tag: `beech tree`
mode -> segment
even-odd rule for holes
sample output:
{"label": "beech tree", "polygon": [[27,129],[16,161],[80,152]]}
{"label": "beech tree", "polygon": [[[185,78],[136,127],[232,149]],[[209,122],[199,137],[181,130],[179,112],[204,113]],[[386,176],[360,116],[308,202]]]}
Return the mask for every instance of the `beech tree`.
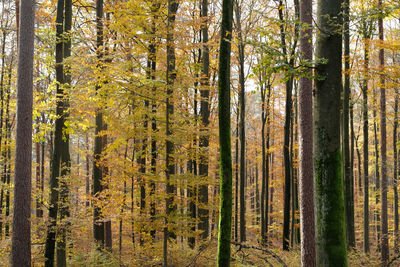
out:
{"label": "beech tree", "polygon": [[17,115],[15,159],[14,203],[13,218],[12,249],[10,262],[12,267],[27,267],[31,266],[31,230],[30,219],[32,160],[32,135],[33,79],[34,32],[34,26],[35,8],[34,1],[28,0],[21,0],[20,12],[22,19],[18,23],[21,29],[18,34],[19,38],[18,51],[17,107]]}
{"label": "beech tree", "polygon": [[220,189],[219,220],[218,241],[218,254],[217,265],[221,267],[230,267],[231,249],[231,232],[232,210],[232,167],[231,146],[230,107],[230,67],[231,47],[232,31],[233,9],[233,0],[223,0],[222,11],[221,32],[218,74],[218,98],[219,102],[218,109],[220,156],[220,178],[221,176]]}
{"label": "beech tree", "polygon": [[342,169],[342,160],[340,140],[340,99],[342,88],[342,34],[341,30],[342,20],[341,14],[343,1],[339,0],[322,0],[318,2],[317,17],[317,23],[321,29],[317,36],[315,55],[317,59],[326,60],[326,62],[320,62],[316,67],[317,78],[315,82],[313,138],[314,146],[314,160],[316,203],[316,253],[318,266],[347,266],[347,260],[344,203]]}

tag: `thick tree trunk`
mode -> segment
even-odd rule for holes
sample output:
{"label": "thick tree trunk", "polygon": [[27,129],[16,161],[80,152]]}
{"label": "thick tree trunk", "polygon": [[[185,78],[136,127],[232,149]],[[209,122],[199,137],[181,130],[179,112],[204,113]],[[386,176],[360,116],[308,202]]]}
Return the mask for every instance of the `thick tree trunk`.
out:
{"label": "thick tree trunk", "polygon": [[343,0],[320,0],[317,12],[317,24],[320,28],[317,38],[316,47],[316,58],[327,59],[328,63],[320,63],[316,69],[316,75],[325,78],[315,80],[314,125],[313,138],[314,146],[314,156],[316,204],[316,253],[318,266],[347,266],[346,235],[342,169],[340,138],[340,113],[342,85],[342,36],[341,32],[342,18],[341,13]]}
{"label": "thick tree trunk", "polygon": [[31,234],[30,221],[31,186],[32,142],[32,122],[33,90],[33,64],[34,42],[34,26],[35,8],[34,1],[28,0],[21,0],[21,14],[23,18],[20,22],[22,30],[19,32],[18,61],[17,94],[17,114],[16,137],[15,166],[14,199],[12,244],[10,264],[14,267],[27,267],[31,266],[31,242],[30,238]]}
{"label": "thick tree trunk", "polygon": [[[68,183],[65,179],[70,174],[71,161],[69,149],[69,134],[65,131],[62,133],[63,139],[61,157],[61,168],[60,172],[62,179],[60,182],[60,196],[59,200],[60,218],[61,229],[59,231],[59,238],[57,238],[57,267],[67,267],[66,256],[66,237],[70,223],[64,221],[69,215],[69,192]],[[71,34],[70,36],[72,25],[72,0],[64,0],[64,35],[66,35],[63,44],[63,61],[71,56]],[[64,84],[62,85],[68,90],[71,85],[70,67],[66,65],[63,65]],[[65,127],[65,121],[69,115],[68,110],[69,106],[68,91],[64,96],[64,129]]]}
{"label": "thick tree trunk", "polygon": [[[315,244],[314,192],[313,169],[313,161],[312,146],[313,134],[312,127],[313,123],[312,110],[312,80],[307,77],[300,77],[299,100],[299,190],[300,212],[301,253],[301,262],[303,267],[316,267]],[[300,21],[306,28],[300,31],[300,48],[301,54],[303,60],[311,61],[312,59],[312,0],[305,0],[300,2]],[[306,71],[311,74],[311,68]]]}
{"label": "thick tree trunk", "polygon": [[[313,138],[312,126],[313,122],[312,113],[312,80],[308,77],[300,77],[299,100],[299,188],[300,210],[300,223],[301,245],[301,264],[305,267],[312,267],[316,266],[315,257],[315,238],[314,195],[313,166],[312,142]],[[306,28],[300,31],[300,51],[302,54],[302,59],[312,61],[312,0],[305,0],[300,3],[300,21]],[[311,74],[311,68],[306,71]]]}
{"label": "thick tree trunk", "polygon": [[231,117],[230,106],[230,61],[231,47],[232,31],[233,9],[233,0],[223,0],[222,5],[222,13],[221,32],[218,75],[218,85],[219,93],[218,97],[219,131],[220,155],[220,198],[219,217],[218,240],[218,252],[217,267],[230,267],[231,237],[232,203],[232,170],[231,147],[231,130],[230,121]]}
{"label": "thick tree trunk", "polygon": [[[59,0],[57,4],[56,31],[56,36],[57,40],[56,47],[56,69],[57,91],[57,101],[54,137],[54,147],[52,153],[50,185],[50,196],[49,219],[45,249],[45,266],[54,266],[54,254],[56,238],[56,224],[58,212],[60,208],[60,219],[64,219],[68,214],[66,200],[68,191],[62,178],[69,173],[70,162],[69,155],[69,139],[68,134],[64,137],[65,127],[65,122],[68,116],[66,110],[68,107],[68,99],[65,92],[66,82],[70,82],[69,75],[65,76],[63,61],[64,58],[70,55],[70,42],[64,38],[65,30],[70,31],[72,21],[71,16],[71,7],[72,3],[69,1]],[[62,251],[65,251],[65,236],[62,232],[61,235],[57,256],[57,265],[64,266],[61,264],[66,264],[63,259]],[[65,230],[63,226],[61,231]]]}
{"label": "thick tree trunk", "polygon": [[[381,139],[381,206],[381,228],[382,232],[381,237],[381,257],[382,263],[385,267],[388,263],[389,257],[388,232],[388,215],[387,211],[388,207],[387,194],[388,189],[387,170],[387,157],[386,114],[386,99],[385,84],[384,67],[385,61],[384,54],[384,50],[383,45],[379,51],[380,73],[380,117]],[[382,0],[379,0],[379,8],[381,9],[381,13],[378,20],[379,35],[379,39],[382,45],[384,40],[383,15],[383,11]]]}

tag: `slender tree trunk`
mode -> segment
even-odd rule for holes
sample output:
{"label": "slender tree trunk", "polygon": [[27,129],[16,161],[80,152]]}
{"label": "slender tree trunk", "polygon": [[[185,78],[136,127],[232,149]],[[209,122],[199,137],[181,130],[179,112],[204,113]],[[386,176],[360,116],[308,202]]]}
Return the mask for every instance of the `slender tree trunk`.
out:
{"label": "slender tree trunk", "polygon": [[399,216],[398,201],[399,203],[398,196],[398,188],[397,190],[398,182],[398,162],[397,139],[398,117],[399,96],[398,93],[398,89],[396,89],[395,97],[394,112],[393,138],[393,156],[394,160],[393,171],[393,180],[394,202],[394,239],[395,237],[394,244],[394,249],[397,254],[399,251]]}
{"label": "slender tree trunk", "polygon": [[17,96],[17,114],[16,137],[15,166],[14,199],[12,244],[10,264],[14,267],[27,267],[31,266],[31,242],[30,238],[31,234],[30,221],[31,185],[31,178],[32,132],[33,72],[34,36],[34,26],[35,6],[33,1],[29,0],[21,0],[21,14],[23,18],[20,22],[22,30],[19,32],[18,61]]}
{"label": "slender tree trunk", "polygon": [[[300,211],[301,254],[301,262],[303,267],[316,267],[315,244],[314,192],[313,169],[313,159],[312,146],[313,138],[312,125],[313,121],[312,112],[312,80],[307,77],[300,77],[299,100],[299,189]],[[300,50],[302,54],[302,59],[312,61],[312,0],[303,0],[300,4],[300,21],[306,28],[300,31]],[[311,68],[306,72],[311,73]]]}
{"label": "slender tree trunk", "polygon": [[[103,174],[101,162],[101,156],[103,149],[103,145],[102,136],[100,135],[103,130],[104,125],[103,118],[103,112],[99,107],[96,111],[96,115],[95,120],[96,124],[94,142],[94,150],[93,173],[92,171],[93,179],[93,196],[98,197],[103,190]],[[97,58],[99,61],[99,68],[101,68],[103,53],[102,49],[104,45],[103,28],[103,0],[96,0],[96,32],[97,38],[96,42],[97,52]],[[94,219],[93,230],[94,238],[100,248],[103,248],[105,243],[105,225],[100,216],[101,214],[101,210],[100,206],[96,203],[94,203]],[[100,85],[96,85],[96,92],[100,89]]]}
{"label": "slender tree trunk", "polygon": [[[380,73],[380,117],[381,139],[381,176],[382,174],[381,183],[381,227],[382,231],[381,238],[381,257],[382,263],[385,267],[388,263],[389,257],[388,232],[388,216],[387,211],[388,207],[387,196],[388,187],[387,174],[387,147],[386,120],[386,99],[385,84],[384,67],[385,61],[384,54],[384,50],[383,45],[379,51]],[[380,15],[378,21],[379,35],[379,39],[382,45],[384,40],[383,15],[383,11],[382,0],[379,0],[379,7],[381,10]]]}
{"label": "slender tree trunk", "polygon": [[238,100],[236,112],[236,130],[235,151],[235,215],[234,234],[234,238],[235,242],[238,242],[238,237],[239,237],[238,233],[239,217],[239,119],[240,115],[239,106],[239,100]]}
{"label": "slender tree trunk", "polygon": [[[200,114],[202,123],[200,133],[199,147],[201,151],[199,161],[199,173],[200,179],[207,181],[208,179],[208,164],[209,160],[208,158],[209,136],[208,129],[210,112],[209,101],[209,64],[208,33],[208,0],[202,0],[201,16],[203,20],[201,28],[203,46],[202,49],[202,71],[200,97],[201,97],[200,104]],[[203,231],[201,237],[204,239],[208,238],[209,234],[209,219],[208,198],[208,183],[199,186],[199,206],[198,213],[200,221],[199,222],[198,229]]]}
{"label": "slender tree trunk", "polygon": [[[380,192],[380,183],[379,160],[379,147],[378,149],[379,144],[378,137],[377,116],[377,112],[376,108],[377,102],[376,90],[377,89],[373,88],[373,120],[374,140],[374,144],[375,152],[374,150],[375,160],[375,187],[374,191],[375,199],[375,203],[376,207],[380,206],[379,205],[380,195],[379,190]],[[377,246],[377,251],[380,251],[380,234],[381,230],[380,225],[380,209],[376,208],[374,211],[374,216],[376,228]]]}
{"label": "slender tree trunk", "polygon": [[362,91],[363,97],[362,115],[363,119],[363,164],[364,188],[364,226],[364,253],[370,253],[369,242],[369,187],[368,156],[368,81],[369,59],[369,38],[364,37],[364,78]]}
{"label": "slender tree trunk", "polygon": [[315,80],[314,117],[314,129],[313,133],[314,149],[314,156],[316,204],[316,253],[318,266],[347,266],[346,232],[342,169],[342,155],[340,143],[340,115],[342,84],[342,35],[341,31],[342,19],[341,13],[343,0],[321,0],[318,5],[317,16],[317,24],[321,29],[318,33],[316,45],[316,58],[325,58],[328,62],[317,65],[316,75],[325,78]]}
{"label": "slender tree trunk", "polygon": [[167,36],[167,69],[166,73],[167,87],[166,112],[166,185],[166,191],[167,195],[166,200],[166,225],[164,228],[164,242],[163,247],[164,267],[168,267],[168,254],[167,256],[168,240],[171,236],[174,240],[177,236],[173,233],[168,231],[168,225],[171,224],[170,214],[177,208],[174,202],[174,195],[176,186],[171,182],[171,178],[175,173],[175,161],[173,157],[174,151],[174,143],[171,139],[172,132],[171,127],[171,116],[173,116],[174,110],[173,93],[174,93],[173,89],[176,77],[175,62],[175,54],[174,35],[176,14],[179,6],[179,2],[172,0],[168,0]]}
{"label": "slender tree trunk", "polygon": [[218,240],[218,254],[217,267],[230,267],[230,261],[232,206],[232,171],[231,148],[231,130],[230,121],[231,117],[230,106],[230,63],[231,47],[232,31],[233,9],[233,0],[223,0],[222,5],[222,13],[221,32],[218,75],[218,84],[219,94],[218,98],[219,130],[220,154],[220,198],[219,217]]}
{"label": "slender tree trunk", "polygon": [[86,134],[86,151],[87,149],[86,156],[86,185],[85,189],[86,197],[86,207],[89,207],[90,205],[90,168],[89,151],[89,136],[87,132]]}
{"label": "slender tree trunk", "polygon": [[344,27],[343,31],[344,41],[344,57],[345,61],[344,68],[344,73],[345,77],[344,80],[343,103],[343,127],[342,131],[343,147],[343,165],[344,183],[345,201],[346,223],[346,232],[348,249],[351,249],[355,247],[354,213],[353,179],[352,172],[350,165],[349,128],[349,109],[350,87],[350,48],[349,9],[350,0],[344,0]]}
{"label": "slender tree trunk", "polygon": [[[157,144],[155,135],[157,131],[156,117],[157,109],[157,104],[153,99],[152,103],[152,111],[151,126],[152,130],[151,135],[151,172],[154,176],[156,173],[157,149]],[[157,63],[156,52],[156,40],[153,36],[149,48],[150,60],[151,64],[150,75],[151,80],[155,81],[156,77],[155,75]],[[151,198],[150,207],[150,218],[153,223],[155,221],[156,209],[155,199],[154,195],[156,190],[156,185],[155,181],[151,178],[150,187],[150,200]],[[156,24],[158,20],[158,16],[157,13],[159,9],[160,5],[158,4],[152,4],[152,33],[155,37],[156,31]],[[156,231],[153,229],[151,229],[150,234],[153,243],[155,238]],[[155,85],[152,89],[153,94],[153,98],[155,98],[157,93]]]}

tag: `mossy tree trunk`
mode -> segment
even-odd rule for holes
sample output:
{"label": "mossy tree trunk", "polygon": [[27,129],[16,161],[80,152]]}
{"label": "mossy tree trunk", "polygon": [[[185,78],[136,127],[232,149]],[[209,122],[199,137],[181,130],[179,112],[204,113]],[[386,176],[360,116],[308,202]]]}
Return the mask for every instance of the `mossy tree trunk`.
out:
{"label": "mossy tree trunk", "polygon": [[221,32],[218,75],[218,88],[219,92],[218,101],[219,105],[218,109],[219,119],[219,132],[220,154],[220,198],[219,217],[218,240],[218,253],[217,266],[222,267],[230,267],[231,237],[232,205],[232,170],[231,147],[231,130],[230,121],[231,117],[230,96],[230,61],[231,47],[232,31],[233,9],[233,0],[223,0],[222,5],[222,13]]}
{"label": "mossy tree trunk", "polygon": [[341,15],[343,0],[318,0],[317,24],[321,28],[317,35],[316,50],[316,59],[326,59],[326,62],[320,62],[316,68],[316,74],[314,106],[314,129],[313,133],[314,151],[316,218],[316,253],[318,266],[347,266],[346,236],[342,168],[342,155],[340,141],[340,115],[342,84],[342,34],[341,30],[342,20]]}

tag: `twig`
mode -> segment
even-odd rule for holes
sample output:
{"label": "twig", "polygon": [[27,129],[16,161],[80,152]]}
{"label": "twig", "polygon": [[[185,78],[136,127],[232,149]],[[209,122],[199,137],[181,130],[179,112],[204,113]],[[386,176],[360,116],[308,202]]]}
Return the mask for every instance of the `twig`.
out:
{"label": "twig", "polygon": [[270,250],[266,248],[262,247],[253,246],[253,245],[244,244],[236,242],[232,242],[233,245],[239,246],[243,248],[252,249],[260,250],[269,254],[285,267],[287,267],[287,266],[283,260],[276,254]]}

